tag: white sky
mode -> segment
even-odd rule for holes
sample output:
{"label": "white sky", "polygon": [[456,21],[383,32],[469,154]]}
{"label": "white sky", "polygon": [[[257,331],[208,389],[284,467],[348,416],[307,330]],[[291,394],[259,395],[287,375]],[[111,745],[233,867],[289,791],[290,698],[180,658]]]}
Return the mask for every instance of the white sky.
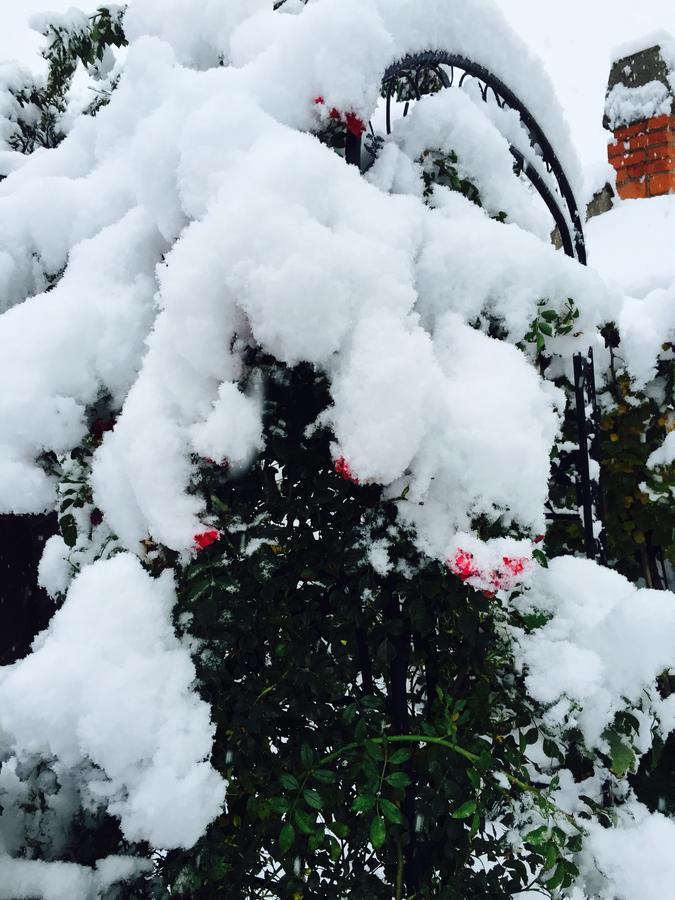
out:
{"label": "white sky", "polygon": [[[668,30],[675,36],[675,0],[591,0],[497,0],[498,4],[520,34],[541,58],[553,81],[571,128],[574,142],[585,167],[605,161],[605,139],[601,124],[605,89],[611,52],[615,46],[658,30]],[[34,13],[49,9],[62,11],[74,5],[90,10],[97,6],[96,0],[19,0],[0,0],[0,60],[16,58],[29,65],[33,64],[39,41],[29,30],[26,20]],[[463,0],[448,0],[449,4]]]}

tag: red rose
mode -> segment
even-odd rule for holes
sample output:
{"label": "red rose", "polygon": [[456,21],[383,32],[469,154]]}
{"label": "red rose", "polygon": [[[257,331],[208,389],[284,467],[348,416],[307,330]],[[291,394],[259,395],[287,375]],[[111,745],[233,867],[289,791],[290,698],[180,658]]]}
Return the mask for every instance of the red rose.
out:
{"label": "red rose", "polygon": [[358,137],[365,131],[365,125],[362,119],[360,119],[355,113],[351,112],[346,114],[345,119],[345,123],[348,131]]}
{"label": "red rose", "polygon": [[473,554],[462,549],[458,549],[453,560],[450,560],[448,564],[452,572],[456,575],[460,577],[463,582],[470,578],[480,574],[478,569],[475,567]]}
{"label": "red rose", "polygon": [[334,466],[335,472],[346,480],[348,480],[355,484],[359,484],[358,479],[354,477],[350,467],[344,456],[341,456],[336,459]]}
{"label": "red rose", "polygon": [[195,548],[201,550],[205,549],[220,539],[221,535],[217,529],[210,529],[195,535],[194,538],[194,542]]}
{"label": "red rose", "polygon": [[523,573],[529,560],[526,558],[513,558],[503,557],[503,562],[505,567],[512,575],[516,576]]}

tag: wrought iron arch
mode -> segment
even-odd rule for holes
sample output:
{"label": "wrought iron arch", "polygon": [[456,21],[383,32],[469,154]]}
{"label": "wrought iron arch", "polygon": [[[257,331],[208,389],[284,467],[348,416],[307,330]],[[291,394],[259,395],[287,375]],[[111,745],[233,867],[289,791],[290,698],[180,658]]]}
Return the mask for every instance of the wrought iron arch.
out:
{"label": "wrought iron arch", "polygon": [[[557,190],[553,190],[548,181],[517,147],[510,145],[516,170],[525,174],[549,210],[558,228],[565,254],[586,266],[587,260],[582,221],[568,178],[548,138],[528,108],[504,82],[483,66],[461,55],[440,51],[428,51],[404,57],[387,68],[382,79],[382,95],[385,101],[386,133],[391,134],[391,101],[402,81],[407,83],[403,114],[407,115],[411,101],[418,100],[424,95],[455,86],[462,87],[468,77],[476,79],[484,102],[492,96],[499,107],[516,111],[527,133],[530,144],[554,178]],[[606,552],[602,527],[603,517],[603,500],[600,481],[590,473],[595,470],[590,461],[593,455],[597,458],[598,413],[595,392],[593,353],[591,349],[587,354],[575,354],[574,364],[577,446],[573,452],[565,453],[555,475],[563,481],[569,469],[575,470],[578,508],[583,523],[585,551],[588,557],[606,564]],[[347,162],[362,167],[362,134],[356,129],[346,129],[345,157]],[[577,513],[556,511],[549,508],[549,519],[578,519]],[[366,146],[371,155],[376,152]]]}
{"label": "wrought iron arch", "polygon": [[[517,112],[529,136],[531,147],[538,148],[545,167],[554,176],[557,186],[557,195],[549,186],[546,181],[519,149],[511,145],[510,150],[518,169],[525,174],[548,208],[560,232],[564,252],[584,265],[587,261],[582,221],[571,186],[550,142],[529,109],[504,82],[483,66],[461,55],[435,50],[406,56],[388,67],[383,76],[382,90],[386,105],[386,132],[391,133],[391,101],[398,84],[404,79],[408,84],[412,95],[410,99],[420,99],[423,94],[454,86],[455,80],[460,88],[468,78],[476,79],[480,87],[481,95],[487,103],[491,94],[500,108],[510,108]],[[346,157],[348,162],[361,165],[361,135],[347,132]],[[408,113],[409,99],[404,106],[404,115]]]}

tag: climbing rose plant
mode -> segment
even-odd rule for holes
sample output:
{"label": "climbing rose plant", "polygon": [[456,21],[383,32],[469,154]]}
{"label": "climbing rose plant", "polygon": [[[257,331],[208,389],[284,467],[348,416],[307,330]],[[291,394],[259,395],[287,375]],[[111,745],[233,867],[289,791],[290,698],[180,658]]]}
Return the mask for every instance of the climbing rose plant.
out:
{"label": "climbing rose plant", "polygon": [[[8,311],[0,317],[0,373],[10,386],[0,405],[6,443],[0,455],[7,513],[56,509],[60,531],[46,545],[39,576],[60,609],[28,658],[0,672],[0,886],[47,898],[56,883],[68,897],[507,898],[529,890],[551,897],[619,897],[622,858],[658,871],[674,825],[655,810],[671,797],[649,774],[673,727],[668,679],[675,631],[671,596],[637,589],[618,574],[579,558],[579,524],[543,532],[550,463],[570,448],[569,358],[607,335],[614,299],[594,275],[554,253],[498,127],[501,113],[467,91],[442,91],[432,71],[417,104],[406,79],[392,87],[401,117],[389,139],[368,130],[380,96],[371,76],[406,51],[418,21],[458,52],[478,34],[524,66],[513,74],[522,92],[541,80],[488,3],[367,3],[348,7],[330,0],[166,9],[150,0],[43,23],[47,80],[12,80],[4,91],[2,209],[19,197],[5,241],[15,267],[5,281]],[[598,373],[614,398],[602,407],[605,463],[623,471],[619,420],[635,408],[630,378],[599,352]],[[645,387],[650,455],[631,460],[642,506],[662,510],[669,475],[653,454],[666,429]],[[21,229],[32,183],[63,226],[45,237]],[[609,491],[607,532],[613,564],[636,579],[635,561],[622,555],[618,481]],[[362,136],[373,164],[364,175],[343,165],[346,135]],[[77,69],[98,84],[95,103],[76,103]],[[551,492],[558,511],[575,509],[564,487]],[[539,116],[549,116],[555,100],[531,95]],[[673,387],[669,349],[656,373]],[[340,83],[349,47],[355,84]],[[10,381],[13,370],[32,373],[26,385]],[[58,309],[53,328],[39,324]]]}

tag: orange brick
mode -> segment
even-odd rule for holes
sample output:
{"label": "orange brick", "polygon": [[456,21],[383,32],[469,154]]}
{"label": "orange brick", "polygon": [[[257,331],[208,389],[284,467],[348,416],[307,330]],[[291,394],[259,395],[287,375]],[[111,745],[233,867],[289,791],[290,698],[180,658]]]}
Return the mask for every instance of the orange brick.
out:
{"label": "orange brick", "polygon": [[675,117],[663,114],[649,119],[647,123],[647,131],[655,131],[675,125]]}
{"label": "orange brick", "polygon": [[665,144],[675,143],[675,134],[669,129],[664,129],[654,132],[650,132],[639,135],[628,142],[628,149],[632,151],[658,145]]}
{"label": "orange brick", "polygon": [[652,175],[649,179],[649,196],[658,196],[666,194],[675,193],[675,172],[665,174],[660,174]]}
{"label": "orange brick", "polygon": [[617,142],[627,140],[647,131],[648,124],[646,119],[628,126],[622,127],[615,130],[614,135]]}
{"label": "orange brick", "polygon": [[664,158],[645,164],[643,167],[643,174],[648,175],[652,175],[671,172],[675,175],[675,160]]}
{"label": "orange brick", "polygon": [[675,159],[675,141],[671,144],[662,144],[655,148],[649,148],[646,152],[648,160],[665,159]]}
{"label": "orange brick", "polygon": [[629,149],[629,145],[625,142],[618,142],[620,143],[608,144],[608,157],[610,161],[616,157],[620,157],[624,155],[627,151]]}
{"label": "orange brick", "polygon": [[646,174],[647,164],[645,163],[621,170],[617,173],[617,184],[624,184],[631,181],[635,181],[641,179]]}
{"label": "orange brick", "polygon": [[620,197],[625,200],[631,199],[646,198],[647,196],[647,184],[645,180],[628,182],[622,185],[617,185],[618,192]]}
{"label": "orange brick", "polygon": [[610,160],[615,169],[619,170],[634,166],[647,161],[647,155],[646,151],[642,150],[632,153],[628,153],[621,157],[617,157]]}

